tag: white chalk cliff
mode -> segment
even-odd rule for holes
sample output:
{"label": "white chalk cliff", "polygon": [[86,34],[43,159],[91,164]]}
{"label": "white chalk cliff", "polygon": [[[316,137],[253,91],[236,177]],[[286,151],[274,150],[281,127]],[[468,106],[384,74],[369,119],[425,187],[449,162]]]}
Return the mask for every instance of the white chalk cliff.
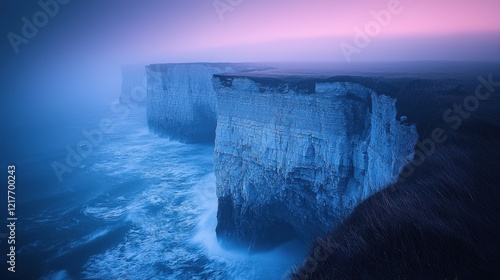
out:
{"label": "white chalk cliff", "polygon": [[[256,249],[274,245],[294,237],[310,240],[329,232],[363,200],[396,181],[402,169],[413,157],[418,134],[414,124],[400,122],[397,117],[396,100],[382,92],[385,87],[379,87],[376,92],[347,77],[335,80],[324,76],[280,76],[277,71],[246,71],[254,66],[239,64],[160,64],[147,66],[147,114],[149,126],[153,132],[186,142],[215,142],[214,161],[218,199],[217,234],[222,244],[234,244]],[[360,77],[360,81],[370,81]]]}
{"label": "white chalk cliff", "polygon": [[213,142],[215,137],[216,117],[216,100],[211,81],[213,75],[227,70],[222,66],[209,64],[158,64],[147,66],[147,117],[150,130],[161,135],[185,142]]}
{"label": "white chalk cliff", "polygon": [[396,181],[402,168],[413,158],[414,148],[418,135],[414,126],[400,123],[396,118],[396,100],[355,83],[343,82],[291,82],[275,78],[249,77],[234,75],[216,75],[213,81],[217,94],[218,110],[214,158],[214,164],[219,202],[217,234],[221,241],[255,248],[264,247],[298,235],[306,240],[325,234],[350,213],[355,206],[370,195]]}

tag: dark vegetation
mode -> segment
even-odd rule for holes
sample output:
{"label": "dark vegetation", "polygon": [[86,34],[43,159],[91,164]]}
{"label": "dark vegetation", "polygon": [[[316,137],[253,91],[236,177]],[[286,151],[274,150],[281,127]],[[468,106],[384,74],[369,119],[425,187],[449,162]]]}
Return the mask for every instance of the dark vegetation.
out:
{"label": "dark vegetation", "polygon": [[480,81],[412,79],[395,80],[387,84],[384,79],[344,78],[340,79],[355,81],[379,92],[397,97],[398,112],[408,117],[408,121],[416,123],[421,142],[430,139],[434,130],[438,128],[445,130],[446,142],[435,145],[435,149],[428,145],[429,153],[417,164],[412,162],[414,171],[403,180],[377,193],[356,207],[351,215],[329,234],[316,243],[308,258],[291,274],[292,279],[490,279],[499,279],[500,273],[500,86],[485,100],[480,100],[477,110],[465,111],[459,125],[457,119],[447,121],[443,116],[446,111],[454,108],[454,104],[464,107],[464,101],[473,94]]}

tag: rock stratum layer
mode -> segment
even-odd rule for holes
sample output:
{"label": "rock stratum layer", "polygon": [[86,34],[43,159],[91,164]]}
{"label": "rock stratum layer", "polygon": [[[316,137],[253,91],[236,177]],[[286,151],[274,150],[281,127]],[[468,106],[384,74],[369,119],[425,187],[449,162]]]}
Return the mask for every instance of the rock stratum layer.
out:
{"label": "rock stratum layer", "polygon": [[147,119],[150,130],[155,133],[172,139],[190,143],[213,143],[215,138],[217,111],[216,97],[211,81],[214,74],[221,73],[226,73],[248,68],[249,65],[224,63],[192,63],[188,64],[155,64],[146,66],[147,82]]}
{"label": "rock stratum layer", "polygon": [[217,93],[218,111],[214,158],[218,203],[218,223],[216,231],[219,239],[222,243],[249,247],[256,249],[273,245],[294,237],[308,240],[325,234],[350,213],[354,207],[369,196],[396,181],[402,169],[413,157],[418,134],[414,125],[401,123],[397,119],[396,100],[353,82],[334,82],[294,79],[294,81],[272,77],[258,77],[231,75],[215,75],[212,83]]}
{"label": "rock stratum layer", "polygon": [[146,67],[148,88],[147,117],[149,128],[155,133],[185,142],[212,142],[215,137],[216,117],[217,106],[216,101],[215,94],[212,87],[211,79],[214,74],[223,72],[224,69],[208,65],[196,64],[165,64],[163,65],[150,65]]}

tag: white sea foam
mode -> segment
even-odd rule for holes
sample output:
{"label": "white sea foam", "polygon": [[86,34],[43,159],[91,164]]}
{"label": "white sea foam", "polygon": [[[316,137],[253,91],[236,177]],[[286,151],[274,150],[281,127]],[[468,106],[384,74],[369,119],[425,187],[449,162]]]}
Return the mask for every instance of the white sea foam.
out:
{"label": "white sea foam", "polygon": [[[305,248],[299,241],[292,241],[270,251],[251,254],[243,251],[226,249],[221,247],[217,240],[215,229],[217,224],[216,216],[217,212],[217,198],[215,194],[215,177],[212,172],[211,174],[201,179],[194,189],[197,193],[197,199],[200,203],[199,206],[201,213],[198,217],[197,231],[191,241],[202,245],[204,249],[206,256],[215,262],[221,263],[232,279],[280,279],[289,272],[289,269],[301,259],[305,253],[301,248]],[[210,194],[208,191],[214,191]]]}
{"label": "white sea foam", "polygon": [[[213,146],[188,145],[150,135],[146,127],[130,127],[107,137],[95,151],[95,157],[86,161],[85,168],[74,171],[71,175],[74,179],[65,180],[65,187],[74,189],[78,206],[72,202],[41,213],[31,221],[30,226],[56,228],[56,237],[49,247],[44,240],[25,247],[27,253],[32,249],[41,250],[45,246],[49,256],[47,264],[55,264],[49,268],[61,268],[60,263],[70,256],[84,263],[78,273],[55,269],[47,275],[46,279],[64,279],[71,276],[88,279],[266,279],[279,277],[291,264],[285,250],[280,249],[267,253],[250,255],[242,251],[231,251],[220,247],[215,234],[217,207],[217,198],[215,194],[215,178],[212,168]],[[33,223],[37,218],[41,222]]]}

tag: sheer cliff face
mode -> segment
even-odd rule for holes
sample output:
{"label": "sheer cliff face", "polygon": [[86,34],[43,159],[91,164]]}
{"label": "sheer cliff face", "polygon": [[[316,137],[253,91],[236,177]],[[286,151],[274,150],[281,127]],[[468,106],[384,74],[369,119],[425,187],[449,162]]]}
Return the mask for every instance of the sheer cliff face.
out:
{"label": "sheer cliff face", "polygon": [[150,130],[161,135],[185,142],[213,142],[215,137],[216,117],[217,108],[215,93],[212,86],[211,79],[214,74],[223,72],[226,69],[206,64],[164,64],[162,65],[151,65],[146,67],[147,75],[147,117]]}
{"label": "sheer cliff face", "polygon": [[244,77],[216,75],[213,80],[214,88],[217,92],[218,112],[214,158],[215,173],[217,181],[217,194],[219,201],[217,233],[221,242],[258,248],[268,246],[295,236],[309,240],[325,233],[347,216],[359,202],[396,180],[403,166],[411,160],[418,137],[415,127],[396,120],[395,100],[354,83],[333,83],[309,82],[309,86],[294,85],[277,79],[260,79]]}
{"label": "sheer cliff face", "polygon": [[121,89],[121,94],[119,100],[121,104],[135,106],[145,106],[147,93],[146,92],[146,71],[144,65],[125,65],[121,67],[122,82]]}

